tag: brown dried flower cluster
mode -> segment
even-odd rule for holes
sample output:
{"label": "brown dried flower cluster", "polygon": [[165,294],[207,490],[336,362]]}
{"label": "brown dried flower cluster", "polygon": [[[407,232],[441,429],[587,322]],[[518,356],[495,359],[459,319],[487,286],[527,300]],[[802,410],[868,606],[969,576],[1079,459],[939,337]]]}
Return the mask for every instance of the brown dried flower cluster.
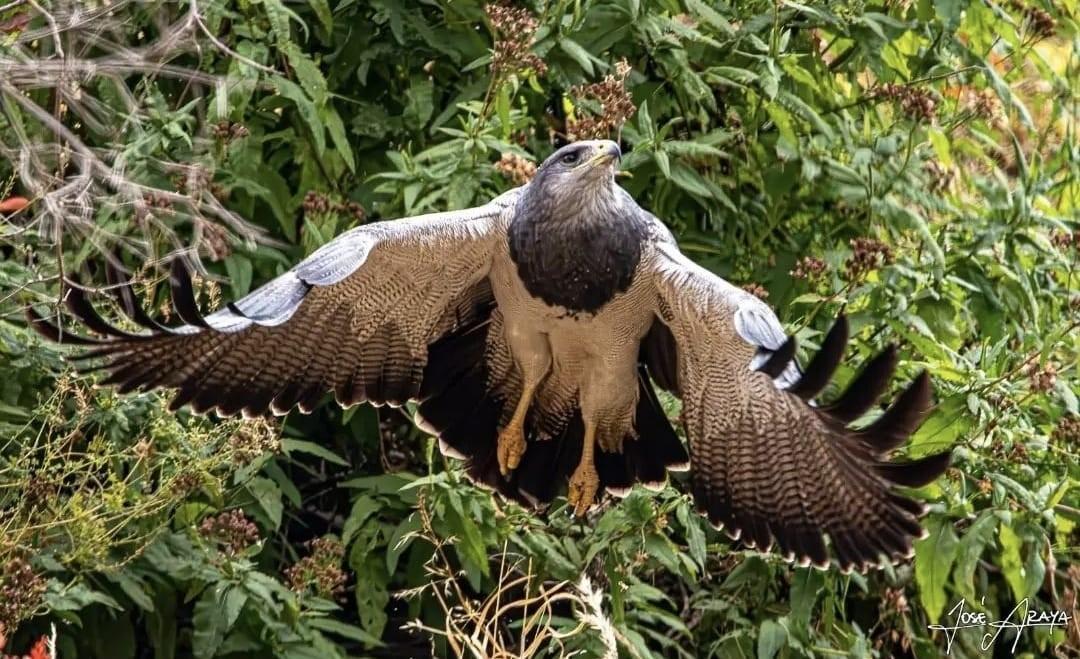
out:
{"label": "brown dried flower cluster", "polygon": [[764,300],[768,298],[769,294],[767,290],[759,284],[753,283],[749,283],[741,286],[741,289],[760,299]]}
{"label": "brown dried flower cluster", "polygon": [[802,280],[815,281],[821,278],[827,272],[827,264],[821,259],[811,256],[806,256],[797,261],[793,270],[789,273],[793,278]]}
{"label": "brown dried flower cluster", "polygon": [[366,217],[366,211],[360,203],[351,200],[343,202],[335,201],[324,195],[315,191],[308,191],[301,205],[306,214],[323,214],[332,213],[344,215],[350,215],[358,222],[362,222]]}
{"label": "brown dried flower cluster", "polygon": [[898,102],[904,114],[916,120],[931,121],[936,115],[936,101],[930,91],[924,89],[901,84],[887,83],[876,90],[875,97]]}
{"label": "brown dried flower cluster", "polygon": [[46,587],[46,581],[33,570],[28,561],[21,558],[15,558],[0,568],[0,626],[9,629],[15,629],[19,622],[31,616],[42,601]]}
{"label": "brown dried flower cluster", "polygon": [[845,274],[849,280],[856,280],[861,278],[869,272],[892,262],[894,258],[891,247],[878,240],[868,237],[860,237],[851,240],[850,244],[853,249],[853,254],[845,263]]}
{"label": "brown dried flower cluster", "polygon": [[1071,414],[1070,416],[1062,417],[1058,422],[1051,436],[1052,441],[1074,446],[1080,447],[1080,417]]}
{"label": "brown dried flower cluster", "polygon": [[1026,366],[1023,371],[1028,376],[1031,389],[1036,392],[1044,393],[1050,390],[1055,386],[1057,379],[1057,365],[1052,362],[1048,362],[1041,366],[1032,362]]}
{"label": "brown dried flower cluster", "polygon": [[502,154],[499,161],[494,165],[497,170],[509,179],[516,185],[522,185],[530,181],[535,174],[537,169],[536,164],[517,154],[511,152],[507,152]]}
{"label": "brown dried flower cluster", "polygon": [[1019,0],[1011,0],[1008,5],[1013,9],[1020,12],[1028,33],[1040,39],[1045,39],[1055,36],[1057,29],[1057,21],[1050,13],[1040,7],[1030,6]]}
{"label": "brown dried flower cluster", "polygon": [[606,137],[618,132],[625,123],[636,111],[636,107],[626,86],[626,82],[631,70],[629,63],[624,59],[616,64],[615,73],[607,76],[601,82],[572,87],[571,94],[575,100],[591,100],[599,103],[600,111],[599,115],[576,116],[567,126],[567,138],[572,140],[592,139]]}
{"label": "brown dried flower cluster", "polygon": [[1000,100],[995,92],[988,89],[983,89],[969,94],[967,100],[967,109],[977,116],[991,121],[995,123],[1000,122],[1004,116],[1004,110]]}
{"label": "brown dried flower cluster", "polygon": [[235,463],[240,466],[248,465],[257,458],[267,453],[276,453],[280,448],[280,440],[276,429],[269,423],[264,420],[255,420],[244,423],[229,439],[229,443]]}
{"label": "brown dried flower cluster", "polygon": [[285,576],[291,590],[299,594],[311,592],[325,599],[337,599],[343,594],[347,576],[340,566],[345,554],[345,549],[341,542],[331,536],[312,540],[305,544],[311,553],[285,571]]}
{"label": "brown dried flower cluster", "polygon": [[196,222],[196,227],[201,236],[199,243],[204,246],[211,261],[219,262],[231,255],[232,251],[229,232],[219,224],[198,218]]}
{"label": "brown dried flower cluster", "polygon": [[1051,236],[1051,241],[1054,246],[1061,250],[1076,249],[1080,249],[1080,231],[1055,231]]}
{"label": "brown dried flower cluster", "polygon": [[198,531],[201,536],[218,544],[227,555],[232,556],[238,555],[252,545],[258,542],[260,538],[257,526],[246,517],[243,512],[237,509],[206,518],[200,525]]}
{"label": "brown dried flower cluster", "polygon": [[196,491],[202,487],[203,483],[203,478],[201,474],[194,472],[182,472],[170,483],[170,488],[173,493],[179,496],[186,496]]}
{"label": "brown dried flower cluster", "polygon": [[932,191],[939,192],[951,190],[954,186],[957,180],[957,174],[954,168],[944,166],[936,160],[928,160],[923,165],[924,169],[928,176],[929,185]]}
{"label": "brown dried flower cluster", "polygon": [[905,625],[901,621],[911,613],[910,605],[902,588],[886,588],[883,593],[880,608],[882,619],[889,620],[893,623],[884,626],[883,634],[875,639],[875,646],[880,650],[886,646],[891,647],[899,647],[905,652],[910,651],[910,636],[903,631]]}
{"label": "brown dried flower cluster", "polygon": [[212,127],[211,132],[216,139],[223,141],[229,141],[246,137],[250,134],[249,129],[240,123],[236,123],[223,120]]}
{"label": "brown dried flower cluster", "polygon": [[492,54],[491,71],[496,79],[530,70],[539,75],[546,73],[547,65],[543,60],[531,51],[539,24],[536,18],[525,7],[516,7],[508,3],[500,2],[486,5],[485,11],[496,35]]}
{"label": "brown dried flower cluster", "polygon": [[980,493],[984,495],[989,495],[993,489],[993,485],[991,481],[987,478],[981,478],[977,483],[977,487]]}

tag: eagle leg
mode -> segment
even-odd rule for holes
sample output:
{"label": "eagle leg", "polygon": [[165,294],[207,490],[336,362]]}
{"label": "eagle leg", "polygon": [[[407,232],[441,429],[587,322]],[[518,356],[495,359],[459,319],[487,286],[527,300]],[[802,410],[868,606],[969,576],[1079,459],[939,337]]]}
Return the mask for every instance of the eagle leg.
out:
{"label": "eagle leg", "polygon": [[585,425],[584,440],[580,462],[570,478],[567,496],[568,504],[573,507],[574,514],[578,516],[584,515],[595,500],[599,487],[599,478],[595,465],[596,421],[586,421]]}
{"label": "eagle leg", "polygon": [[535,382],[527,382],[524,387],[511,419],[499,434],[497,442],[497,455],[500,473],[505,477],[518,467],[526,449],[526,443],[524,427],[527,413],[540,382],[537,378]]}
{"label": "eagle leg", "polygon": [[[511,420],[498,436],[497,445],[497,454],[500,472],[504,477],[509,476],[510,472],[517,468],[526,449],[526,442],[524,434],[524,415],[516,411]],[[523,395],[522,402],[527,399]],[[523,406],[519,403],[518,410]]]}

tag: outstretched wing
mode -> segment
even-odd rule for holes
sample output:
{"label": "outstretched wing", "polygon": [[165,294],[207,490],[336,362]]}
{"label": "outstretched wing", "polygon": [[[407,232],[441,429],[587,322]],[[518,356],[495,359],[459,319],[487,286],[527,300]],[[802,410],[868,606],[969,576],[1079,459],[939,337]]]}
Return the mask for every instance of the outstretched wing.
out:
{"label": "outstretched wing", "polygon": [[198,413],[214,409],[222,415],[284,413],[296,406],[307,412],[330,390],[343,406],[363,402],[401,404],[418,396],[427,361],[427,347],[441,336],[489,312],[492,299],[487,278],[491,257],[518,192],[513,189],[482,207],[360,226],[334,239],[292,269],[238,301],[204,317],[198,312],[186,268],[175,260],[171,278],[173,307],[185,325],[173,328],[160,325],[139,308],[129,287],[118,281],[113,288],[122,309],[148,332],[130,333],[109,325],[99,316],[78,287],[67,287],[65,304],[71,313],[102,339],[73,336],[30,309],[33,326],[49,338],[92,346],[76,359],[100,360],[100,367],[110,373],[104,383],[118,385],[121,392],[162,387],[177,389],[170,408],[190,404]]}
{"label": "outstretched wing", "polygon": [[826,337],[821,349],[801,373],[792,366],[795,346],[767,305],[690,261],[672,243],[662,242],[649,263],[659,295],[659,315],[671,334],[651,337],[645,353],[658,382],[682,398],[684,427],[690,440],[694,499],[699,510],[728,534],[764,551],[776,543],[787,559],[823,566],[830,560],[825,538],[842,569],[864,569],[886,557],[891,560],[911,555],[913,539],[922,533],[918,519],[924,507],[894,490],[896,485],[917,487],[932,481],[949,466],[948,452],[909,462],[887,462],[886,453],[902,444],[917,427],[930,406],[931,388],[926,372],[920,374],[887,411],[867,427],[855,431],[849,425],[868,410],[887,387],[897,359],[892,349],[873,359],[835,403],[819,406],[810,400],[824,388],[841,359],[847,339],[847,323],[841,316]]}

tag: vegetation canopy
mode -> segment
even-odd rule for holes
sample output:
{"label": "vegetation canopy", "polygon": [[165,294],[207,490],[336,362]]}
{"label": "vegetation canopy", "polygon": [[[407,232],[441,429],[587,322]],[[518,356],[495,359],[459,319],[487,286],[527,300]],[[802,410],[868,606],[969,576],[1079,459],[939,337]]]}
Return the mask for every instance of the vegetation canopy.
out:
{"label": "vegetation canopy", "polygon": [[[0,0],[0,572],[0,652],[44,654],[55,625],[56,657],[78,657],[605,657],[987,656],[989,652],[1065,657],[1080,654],[1080,377],[1080,187],[1078,3],[1074,0],[837,2],[662,0],[539,0],[531,2],[344,0]],[[896,458],[913,460],[953,449],[953,466],[943,478],[909,493],[930,508],[913,560],[864,575],[798,567],[729,540],[695,513],[684,482],[655,492],[639,487],[575,519],[562,498],[540,515],[474,486],[411,421],[413,408],[319,405],[312,414],[241,420],[168,411],[168,393],[120,395],[63,358],[71,351],[40,339],[24,321],[29,306],[61,320],[61,298],[76,286],[106,301],[101,314],[124,330],[129,301],[170,323],[169,263],[179,257],[193,267],[196,303],[207,314],[268,281],[345,230],[371,221],[474,206],[534,177],[538,163],[568,141],[611,138],[622,146],[622,187],[667,224],[686,255],[769,303],[798,342],[802,364],[823,346],[833,318],[845,314],[851,339],[844,364],[860,364],[895,343],[900,367],[888,400],[925,369],[933,380],[936,407]],[[1024,602],[1031,610],[1069,615],[1065,623],[1004,631],[984,650],[986,626],[954,631],[960,608],[999,621]],[[832,401],[859,374],[842,365],[821,398]],[[661,393],[663,410],[678,426],[679,400]],[[118,271],[134,283],[131,299],[116,294]]]}

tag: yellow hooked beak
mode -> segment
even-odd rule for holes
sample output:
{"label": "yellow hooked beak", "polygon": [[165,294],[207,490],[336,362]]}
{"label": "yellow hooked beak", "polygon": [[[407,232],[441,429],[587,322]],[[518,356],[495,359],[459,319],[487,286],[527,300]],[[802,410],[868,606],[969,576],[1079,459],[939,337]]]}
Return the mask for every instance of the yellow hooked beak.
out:
{"label": "yellow hooked beak", "polygon": [[619,147],[615,142],[606,141],[597,148],[597,152],[585,164],[586,166],[593,167],[602,165],[607,166],[617,162],[621,160],[621,151]]}

